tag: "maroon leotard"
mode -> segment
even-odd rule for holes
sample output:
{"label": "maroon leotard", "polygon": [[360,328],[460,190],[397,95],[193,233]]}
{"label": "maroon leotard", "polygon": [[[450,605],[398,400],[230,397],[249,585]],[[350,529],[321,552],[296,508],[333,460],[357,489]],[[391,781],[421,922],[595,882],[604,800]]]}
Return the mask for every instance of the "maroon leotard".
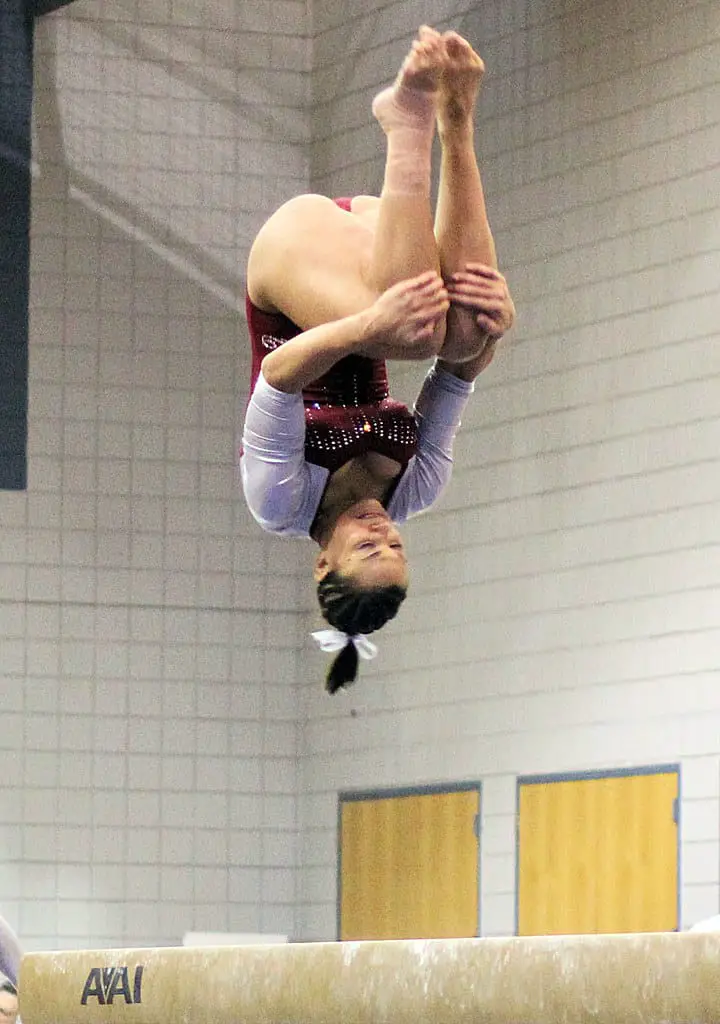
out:
{"label": "maroon leotard", "polygon": [[[417,451],[417,430],[414,418],[406,406],[389,397],[388,381],[385,361],[352,355],[339,360],[327,373],[303,390],[306,428],[305,437],[305,460],[334,472],[350,460],[371,451],[384,455],[405,467]],[[301,329],[284,315],[260,310],[246,296],[246,313],[252,349],[251,394],[257,381],[264,355],[301,333]],[[337,199],[336,204],[349,211],[350,199]]]}

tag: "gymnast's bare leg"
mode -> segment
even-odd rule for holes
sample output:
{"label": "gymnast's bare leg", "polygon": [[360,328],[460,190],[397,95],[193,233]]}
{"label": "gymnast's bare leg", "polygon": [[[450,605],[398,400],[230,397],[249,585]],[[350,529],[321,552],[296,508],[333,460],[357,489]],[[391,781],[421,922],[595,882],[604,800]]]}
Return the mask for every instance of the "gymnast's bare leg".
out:
{"label": "gymnast's bare leg", "polygon": [[363,272],[373,290],[381,292],[399,281],[430,269],[440,272],[431,205],[431,152],[436,122],[436,106],[445,60],[443,39],[437,31],[422,25],[394,84],[376,97],[373,103],[373,113],[386,134],[387,148],[384,181],[379,203],[374,206],[374,242],[370,262],[363,267]]}
{"label": "gymnast's bare leg", "polygon": [[[431,150],[435,129],[436,103],[445,56],[442,37],[432,30],[422,27],[393,85],[377,96],[372,108],[386,136],[387,154],[382,196],[354,198],[350,214],[342,210],[330,199],[316,195],[300,196],[283,205],[262,228],[253,246],[248,265],[248,292],[253,303],[269,312],[282,312],[304,330],[366,310],[390,285],[430,270],[438,272],[440,266],[430,200]],[[438,352],[444,340],[444,317],[423,351],[418,349],[413,358],[425,358]],[[385,356],[395,358],[396,354],[389,350]],[[408,358],[407,354],[397,353],[397,358]]]}
{"label": "gymnast's bare leg", "polygon": [[[475,151],[475,112],[485,68],[482,60],[467,41],[451,30],[442,36],[445,58],[437,99],[437,119],[441,150],[441,167],[435,219],[435,229],[443,278],[450,285],[466,285],[477,303],[485,294],[490,304],[498,299],[498,284],[505,281],[497,272],[496,250],[488,218],[483,187]],[[502,324],[479,319],[473,308],[453,303],[447,317],[447,340],[440,354],[443,359],[453,361],[475,359],[494,338],[485,328],[505,331],[512,325],[507,320],[507,303]]]}

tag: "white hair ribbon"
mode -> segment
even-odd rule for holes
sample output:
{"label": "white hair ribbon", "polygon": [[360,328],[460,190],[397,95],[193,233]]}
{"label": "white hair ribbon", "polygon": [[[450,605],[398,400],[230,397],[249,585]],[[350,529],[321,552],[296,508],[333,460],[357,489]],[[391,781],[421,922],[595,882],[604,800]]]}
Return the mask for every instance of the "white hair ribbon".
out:
{"label": "white hair ribbon", "polygon": [[363,634],[351,635],[334,628],[330,628],[313,632],[311,635],[323,652],[332,653],[342,650],[350,640],[355,647],[358,654],[363,660],[371,660],[378,654],[378,647]]}

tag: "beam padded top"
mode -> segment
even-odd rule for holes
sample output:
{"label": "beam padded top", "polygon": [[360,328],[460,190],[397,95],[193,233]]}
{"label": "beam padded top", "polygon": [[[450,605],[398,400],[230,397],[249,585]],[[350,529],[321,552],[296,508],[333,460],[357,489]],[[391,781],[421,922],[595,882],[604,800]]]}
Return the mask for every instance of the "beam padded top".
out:
{"label": "beam padded top", "polygon": [[277,946],[113,950],[29,954],[23,958],[20,976],[20,1008],[23,1024],[90,1024],[117,1021],[147,1024],[191,1021],[195,1024],[456,1024],[716,1024],[720,1019],[720,934],[663,933],[638,935],[293,944]]}

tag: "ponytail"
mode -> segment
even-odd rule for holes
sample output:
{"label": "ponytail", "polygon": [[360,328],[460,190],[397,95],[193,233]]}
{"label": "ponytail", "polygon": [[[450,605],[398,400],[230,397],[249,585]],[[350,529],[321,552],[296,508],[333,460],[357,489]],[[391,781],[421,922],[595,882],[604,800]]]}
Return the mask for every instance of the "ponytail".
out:
{"label": "ponytail", "polygon": [[355,681],[359,664],[358,652],[352,638],[348,637],[347,642],[330,664],[326,678],[325,688],[331,695]]}
{"label": "ponytail", "polygon": [[396,615],[406,595],[406,589],[396,585],[373,588],[359,588],[352,579],[334,571],[329,571],[318,584],[317,594],[322,616],[334,629],[346,635],[346,641],[334,659],[327,673],[326,688],[331,694],[355,681],[359,664],[358,645],[353,638],[376,631]]}

